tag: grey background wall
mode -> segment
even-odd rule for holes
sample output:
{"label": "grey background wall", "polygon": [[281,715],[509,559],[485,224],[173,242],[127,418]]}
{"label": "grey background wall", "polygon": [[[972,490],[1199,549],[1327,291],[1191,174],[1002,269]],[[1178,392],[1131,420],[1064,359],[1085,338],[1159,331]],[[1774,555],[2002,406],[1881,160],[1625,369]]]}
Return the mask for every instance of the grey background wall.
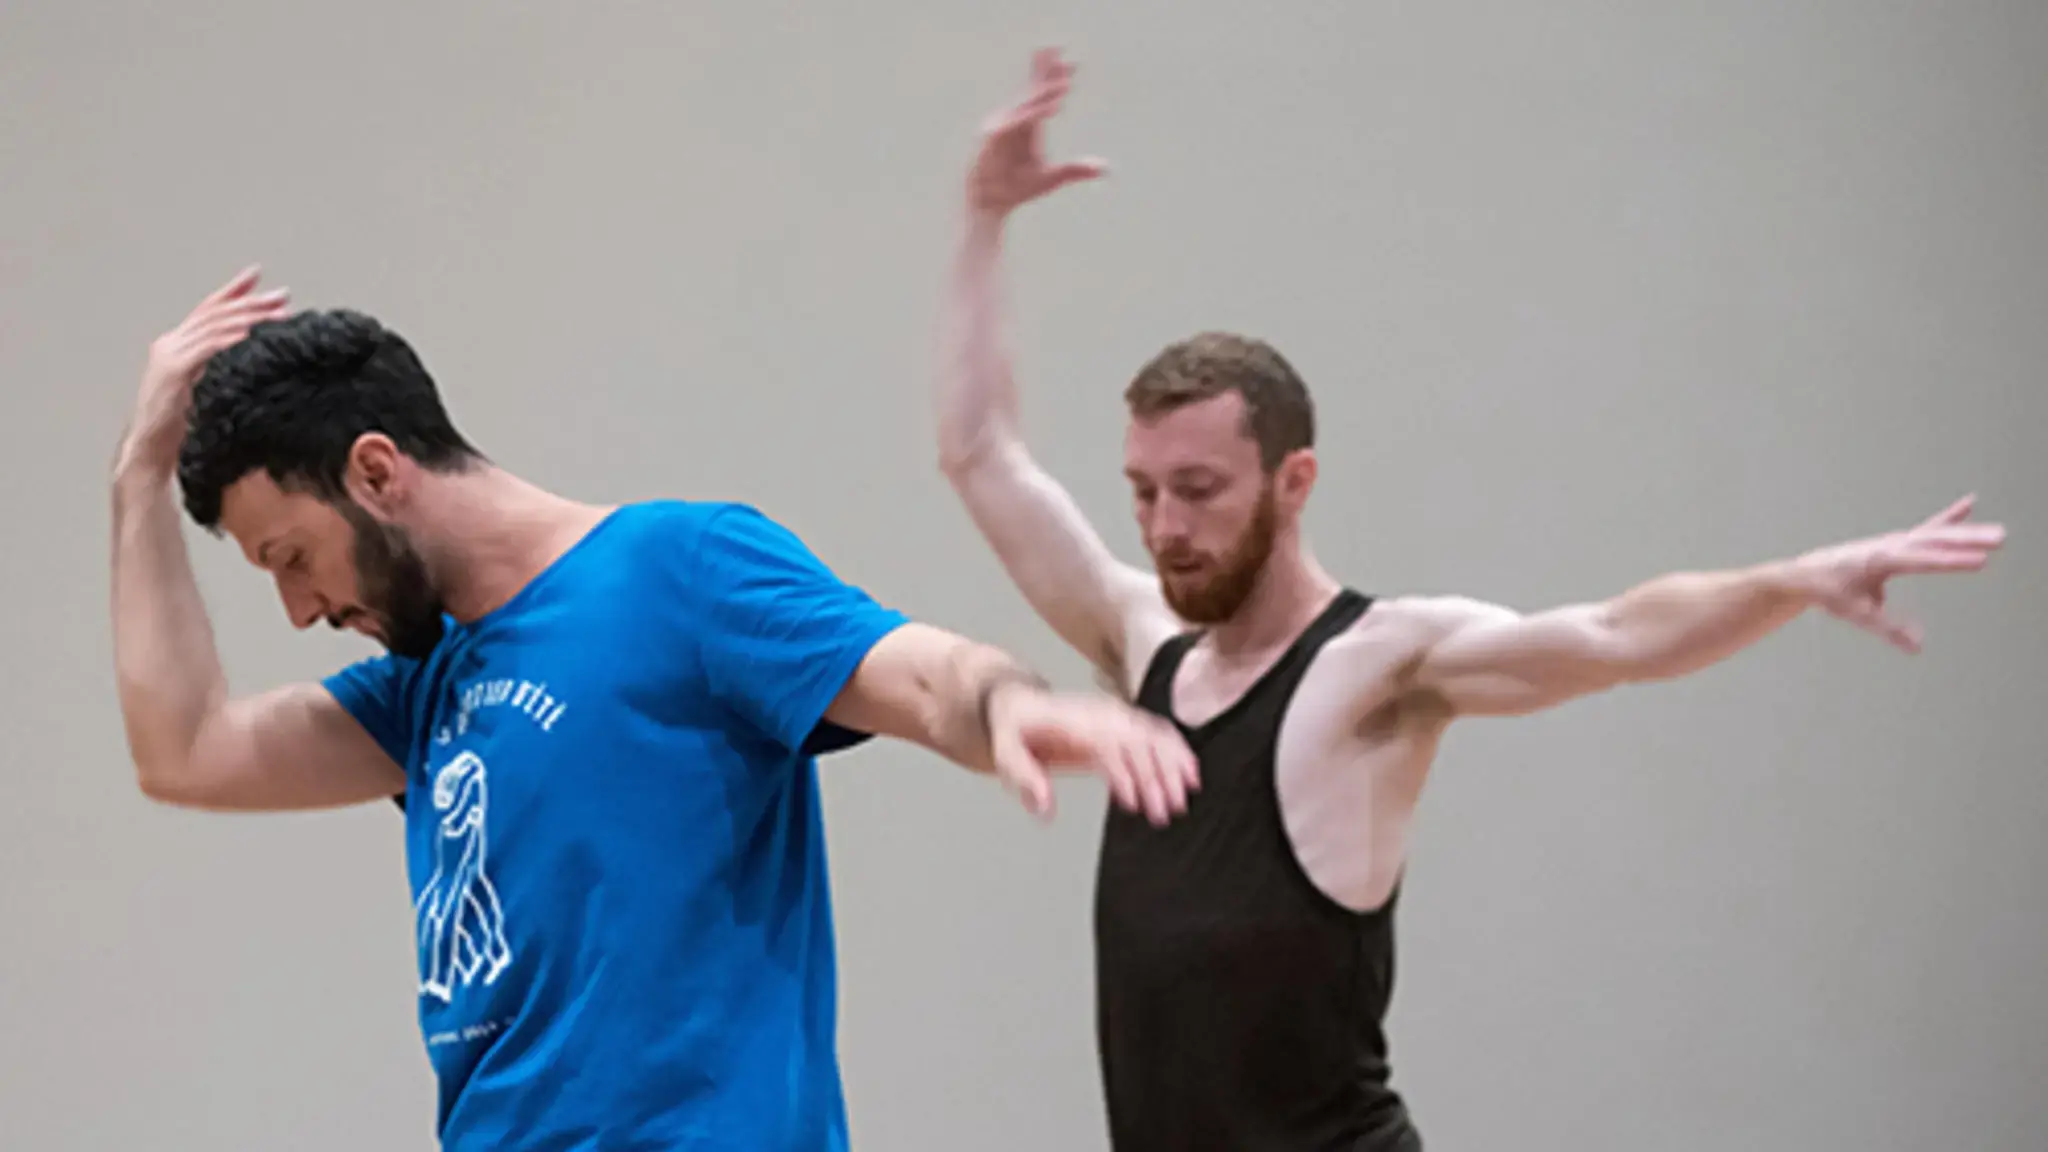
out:
{"label": "grey background wall", "polygon": [[[1010,646],[1076,685],[1086,677],[1013,595],[934,472],[929,400],[959,183],[980,117],[1019,88],[1032,46],[1062,43],[1084,68],[1055,149],[1104,153],[1116,175],[1031,210],[1016,229],[1011,279],[1033,442],[1124,553],[1138,555],[1118,472],[1121,384],[1158,345],[1202,326],[1266,334],[1305,370],[1323,406],[1324,476],[1310,524],[1327,564],[1368,591],[1459,590],[1527,607],[1610,592],[1667,568],[1742,563],[1912,521],[1971,489],[2014,536],[1989,574],[1899,589],[1931,634],[1917,660],[1819,617],[1696,679],[1455,733],[1428,798],[1403,914],[1395,1067],[1436,1149],[2039,1150],[2047,1140],[2048,785],[2041,374],[2048,342],[2048,5],[2013,3],[878,4],[142,6],[11,0],[0,11],[0,373],[5,375],[7,796],[0,828],[0,1148],[430,1148],[431,1087],[413,1016],[411,928],[394,810],[230,819],[151,807],[132,788],[108,667],[105,474],[147,341],[236,266],[258,259],[305,304],[366,307],[416,340],[470,432],[512,469],[584,497],[742,496],[793,524],[846,575],[931,619]],[[1073,782],[1056,826],[1037,828],[994,788],[902,748],[872,747],[827,766],[843,975],[843,1056],[859,1148],[1099,1149],[1086,912],[1102,793]],[[193,541],[235,685],[320,674],[362,650],[350,638],[290,633],[268,584],[223,543]]]}

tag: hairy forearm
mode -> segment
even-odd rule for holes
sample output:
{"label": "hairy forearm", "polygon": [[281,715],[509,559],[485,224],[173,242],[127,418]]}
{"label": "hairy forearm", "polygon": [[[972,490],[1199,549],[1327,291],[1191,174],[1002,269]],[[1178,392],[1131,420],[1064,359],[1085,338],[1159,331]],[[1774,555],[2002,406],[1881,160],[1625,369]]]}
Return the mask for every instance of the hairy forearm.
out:
{"label": "hairy forearm", "polygon": [[999,268],[1002,240],[1000,221],[970,213],[956,254],[949,297],[946,352],[938,398],[939,451],[942,467],[951,475],[969,467],[1017,434],[1017,397],[1002,326]]}
{"label": "hairy forearm", "polygon": [[1046,682],[1007,653],[987,645],[956,637],[930,679],[927,711],[926,744],[935,751],[969,770],[986,773],[993,770],[990,713],[1004,692],[1015,690],[1044,690]]}
{"label": "hairy forearm", "polygon": [[224,704],[227,688],[211,628],[186,550],[168,470],[122,460],[117,462],[112,490],[112,613],[118,692],[131,754],[145,784],[182,770],[208,715]]}
{"label": "hairy forearm", "polygon": [[1018,687],[1043,686],[1043,681],[1014,658],[997,649],[929,625],[909,623],[881,641],[856,674],[852,684],[827,715],[845,727],[912,741],[972,771],[992,771],[989,711],[1005,692]]}
{"label": "hairy forearm", "polygon": [[1621,678],[1629,680],[1662,680],[1686,675],[1728,658],[1791,621],[1814,602],[1795,565],[1788,561],[1724,571],[1673,573],[1647,581],[1602,606],[1600,615],[1607,649]]}

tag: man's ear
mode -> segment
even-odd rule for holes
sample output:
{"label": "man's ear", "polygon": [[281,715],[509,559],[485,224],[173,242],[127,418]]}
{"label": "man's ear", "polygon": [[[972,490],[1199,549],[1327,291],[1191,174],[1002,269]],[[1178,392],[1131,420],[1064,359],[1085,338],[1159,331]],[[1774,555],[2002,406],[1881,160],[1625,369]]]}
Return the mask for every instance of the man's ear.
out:
{"label": "man's ear", "polygon": [[351,446],[344,472],[344,486],[352,499],[367,509],[388,515],[408,496],[404,489],[406,474],[404,457],[390,437],[378,432],[365,432]]}
{"label": "man's ear", "polygon": [[1304,448],[1288,454],[1278,465],[1275,489],[1282,503],[1291,510],[1298,512],[1305,504],[1317,478],[1318,464],[1313,450]]}

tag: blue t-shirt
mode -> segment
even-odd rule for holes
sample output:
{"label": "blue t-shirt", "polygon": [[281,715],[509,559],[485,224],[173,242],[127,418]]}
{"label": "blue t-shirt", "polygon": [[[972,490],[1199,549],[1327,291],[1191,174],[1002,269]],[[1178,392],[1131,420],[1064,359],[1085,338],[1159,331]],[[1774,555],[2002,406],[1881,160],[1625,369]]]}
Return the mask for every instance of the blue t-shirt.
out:
{"label": "blue t-shirt", "polygon": [[821,717],[873,644],[907,620],[840,580],[789,531],[745,504],[653,501],[622,506],[500,609],[451,631],[423,662],[379,655],[337,672],[326,685],[406,771],[406,843],[417,934],[420,1020],[439,1088],[438,1129],[447,1149],[728,1148],[762,1152],[845,1148],[846,1123],[837,1055],[834,938],[814,755],[865,740]]}

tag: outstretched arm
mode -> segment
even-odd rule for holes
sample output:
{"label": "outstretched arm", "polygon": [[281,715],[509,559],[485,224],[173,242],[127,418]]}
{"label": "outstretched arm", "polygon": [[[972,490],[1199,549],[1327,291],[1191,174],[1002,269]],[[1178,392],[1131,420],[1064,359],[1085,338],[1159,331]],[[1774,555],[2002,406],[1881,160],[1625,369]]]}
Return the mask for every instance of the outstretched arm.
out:
{"label": "outstretched arm", "polygon": [[910,741],[972,771],[992,774],[1018,793],[1030,811],[1049,817],[1053,808],[1050,772],[1085,770],[1101,775],[1118,805],[1162,825],[1186,808],[1187,791],[1199,785],[1193,754],[1169,724],[1103,695],[1059,694],[1005,652],[935,627],[912,621],[876,641],[824,715],[844,729]]}
{"label": "outstretched arm", "polygon": [[887,608],[839,577],[790,530],[751,507],[733,505],[717,511],[685,545],[677,589],[691,609],[694,641],[711,695],[789,751],[816,755],[877,735],[912,742],[970,770],[994,774],[1040,816],[1052,811],[1051,773],[1089,771],[1104,777],[1119,803],[1162,822],[1184,808],[1186,791],[1197,784],[1193,757],[1173,727],[1104,694],[1057,694],[1008,654]]}
{"label": "outstretched arm", "polygon": [[2005,538],[2002,525],[1966,522],[1973,502],[1968,498],[1909,530],[1824,548],[1788,559],[1736,570],[1665,574],[1607,601],[1563,607],[1525,616],[1470,600],[1442,599],[1414,604],[1431,636],[1408,671],[1408,689],[1435,698],[1455,714],[1510,715],[1532,712],[1625,684],[1674,679],[1728,659],[1816,605],[1911,652],[1919,650],[1920,629],[1885,612],[1885,583],[1894,576],[1979,570]]}
{"label": "outstretched arm", "polygon": [[1038,154],[1040,126],[1064,97],[1071,70],[1044,52],[1034,62],[1033,85],[1023,100],[993,117],[986,127],[984,146],[968,181],[967,219],[952,271],[946,355],[938,397],[939,454],[942,468],[977,527],[1032,608],[1068,643],[1106,675],[1128,686],[1134,622],[1168,620],[1154,583],[1141,571],[1117,560],[1067,492],[1032,459],[1019,434],[1017,398],[1010,361],[1004,345],[999,270],[1005,219],[1012,209],[1064,185],[1100,174],[1101,164],[1089,160],[1048,166]]}

